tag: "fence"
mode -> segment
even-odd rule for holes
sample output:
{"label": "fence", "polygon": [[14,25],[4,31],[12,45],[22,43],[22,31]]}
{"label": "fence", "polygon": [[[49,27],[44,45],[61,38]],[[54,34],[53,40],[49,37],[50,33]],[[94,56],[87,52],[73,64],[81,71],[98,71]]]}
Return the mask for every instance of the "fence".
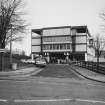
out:
{"label": "fence", "polygon": [[102,64],[105,64],[105,63],[99,63],[99,65],[97,65],[97,62],[90,62],[82,61],[78,61],[76,62],[75,63],[75,64],[83,68],[85,68],[89,70],[103,74],[105,74],[105,65]]}
{"label": "fence", "polygon": [[[8,52],[3,53],[5,52],[1,53],[0,54],[0,71],[10,71],[11,70],[10,59],[10,53]],[[16,63],[18,68],[28,65],[26,64],[21,62],[20,60],[24,58],[25,59],[31,58],[30,57],[16,54],[13,54],[12,57],[12,63]]]}

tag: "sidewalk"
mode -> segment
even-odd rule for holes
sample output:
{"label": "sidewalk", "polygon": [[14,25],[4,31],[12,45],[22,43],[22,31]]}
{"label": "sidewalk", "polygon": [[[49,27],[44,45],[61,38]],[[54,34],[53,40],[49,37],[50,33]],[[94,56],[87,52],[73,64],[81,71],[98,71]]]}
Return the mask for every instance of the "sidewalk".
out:
{"label": "sidewalk", "polygon": [[88,79],[100,82],[105,83],[105,75],[103,74],[96,73],[84,68],[82,68],[78,66],[70,65],[71,68],[76,72],[82,76]]}
{"label": "sidewalk", "polygon": [[19,77],[28,75],[30,74],[33,73],[35,74],[41,71],[42,70],[34,66],[31,67],[26,67],[18,69],[19,70],[5,72],[1,71],[3,72],[0,72],[0,78],[4,78],[13,77],[18,77],[21,76]]}

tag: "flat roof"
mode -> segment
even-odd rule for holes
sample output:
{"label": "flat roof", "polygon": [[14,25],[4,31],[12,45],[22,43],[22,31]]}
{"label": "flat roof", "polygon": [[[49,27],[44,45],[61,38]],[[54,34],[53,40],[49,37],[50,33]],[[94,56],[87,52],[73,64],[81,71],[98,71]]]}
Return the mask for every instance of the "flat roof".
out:
{"label": "flat roof", "polygon": [[52,27],[48,27],[36,29],[32,29],[32,32],[36,33],[40,35],[42,34],[40,33],[44,30],[49,30],[47,29],[51,30],[49,29],[54,29],[67,28],[75,29],[79,29],[83,28],[88,30],[86,31],[90,34],[88,35],[91,36],[89,30],[87,29],[87,25],[82,25],[84,26],[62,26]]}

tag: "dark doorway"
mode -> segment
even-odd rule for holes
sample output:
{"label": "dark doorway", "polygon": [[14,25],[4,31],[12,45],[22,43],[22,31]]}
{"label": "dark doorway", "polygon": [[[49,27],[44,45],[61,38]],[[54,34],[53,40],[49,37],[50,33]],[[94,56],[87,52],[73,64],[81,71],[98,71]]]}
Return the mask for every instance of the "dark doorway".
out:
{"label": "dark doorway", "polygon": [[50,53],[50,63],[57,63],[58,61],[58,59],[65,60],[66,55],[65,57],[64,53],[60,53],[54,52],[55,53]]}

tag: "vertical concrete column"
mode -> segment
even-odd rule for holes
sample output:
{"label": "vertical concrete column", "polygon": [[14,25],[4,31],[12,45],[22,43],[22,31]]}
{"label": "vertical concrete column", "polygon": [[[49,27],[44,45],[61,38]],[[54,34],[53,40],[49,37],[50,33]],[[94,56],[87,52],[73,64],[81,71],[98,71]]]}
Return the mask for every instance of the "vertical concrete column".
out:
{"label": "vertical concrete column", "polygon": [[50,61],[50,57],[48,52],[47,54],[47,61],[49,64]]}
{"label": "vertical concrete column", "polygon": [[66,55],[66,63],[69,63],[69,55]]}
{"label": "vertical concrete column", "polygon": [[69,53],[64,54],[66,53],[63,54],[67,56],[65,57],[66,63],[69,63]]}
{"label": "vertical concrete column", "polygon": [[41,55],[43,55],[43,31],[41,31]]}
{"label": "vertical concrete column", "polygon": [[0,52],[0,71],[2,71],[2,52]]}
{"label": "vertical concrete column", "polygon": [[88,61],[88,56],[86,52],[85,55],[85,61]]}
{"label": "vertical concrete column", "polygon": [[34,60],[34,54],[32,54],[31,57],[32,60]]}

